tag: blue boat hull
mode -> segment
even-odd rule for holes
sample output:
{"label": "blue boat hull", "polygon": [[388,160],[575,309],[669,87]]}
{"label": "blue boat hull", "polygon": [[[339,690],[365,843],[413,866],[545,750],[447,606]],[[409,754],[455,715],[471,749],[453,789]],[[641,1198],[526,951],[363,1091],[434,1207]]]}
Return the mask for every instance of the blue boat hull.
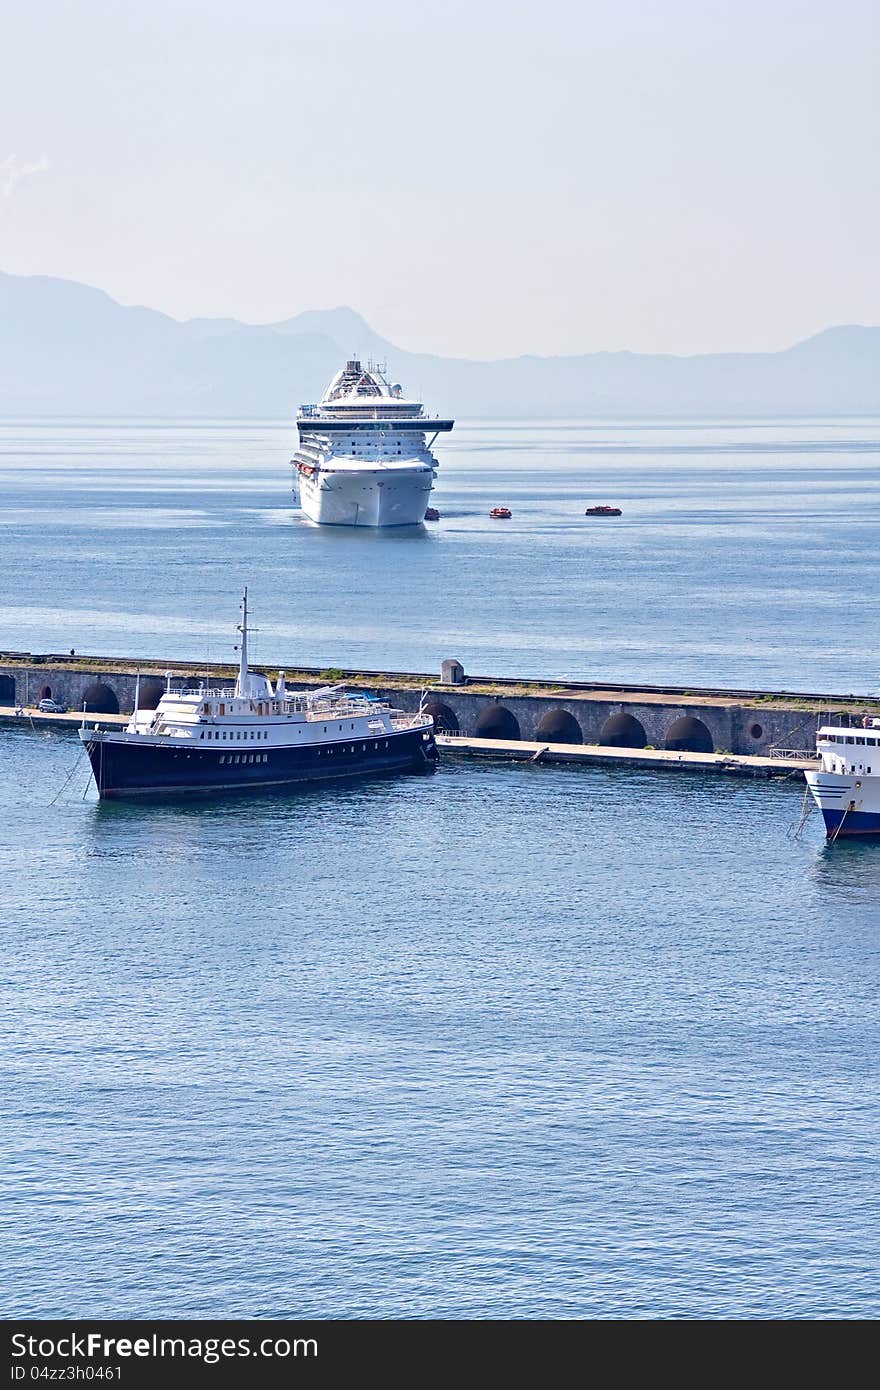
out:
{"label": "blue boat hull", "polygon": [[880,813],[872,813],[833,808],[823,808],[822,813],[828,838],[839,839],[853,837],[880,836]]}
{"label": "blue boat hull", "polygon": [[303,783],[394,773],[424,773],[434,771],[438,753],[433,735],[416,728],[376,738],[291,748],[242,749],[236,752],[211,748],[161,745],[141,739],[115,740],[111,734],[85,741],[100,798],[117,799],[257,791],[283,788]]}

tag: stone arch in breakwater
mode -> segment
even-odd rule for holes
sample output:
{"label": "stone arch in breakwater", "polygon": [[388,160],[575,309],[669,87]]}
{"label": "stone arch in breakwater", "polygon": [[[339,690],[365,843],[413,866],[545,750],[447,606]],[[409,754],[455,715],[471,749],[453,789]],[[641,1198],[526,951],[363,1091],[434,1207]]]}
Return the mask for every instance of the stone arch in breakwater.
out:
{"label": "stone arch in breakwater", "polygon": [[[802,697],[750,692],[640,690],[637,686],[567,686],[554,682],[473,680],[457,669],[455,683],[445,683],[424,675],[340,671],[337,679],[386,699],[413,714],[423,698],[442,731],[527,742],[582,742],[587,745],[664,749],[668,740],[686,739],[690,746],[740,754],[764,754],[779,749],[813,753],[817,718],[858,703],[855,697],[816,696]],[[0,652],[0,705],[36,705],[45,686],[72,711],[81,710],[88,687],[98,684],[108,688],[122,713],[133,710],[137,677],[140,669],[140,702],[144,709],[155,705],[165,687],[165,670],[172,670],[174,689],[203,683],[230,690],[236,674],[230,665],[211,664],[197,668],[180,661],[64,656]],[[288,689],[326,685],[326,672],[286,665]],[[878,702],[863,697],[863,712],[878,715]],[[276,668],[257,667],[274,679]],[[682,728],[680,721],[696,721]]]}

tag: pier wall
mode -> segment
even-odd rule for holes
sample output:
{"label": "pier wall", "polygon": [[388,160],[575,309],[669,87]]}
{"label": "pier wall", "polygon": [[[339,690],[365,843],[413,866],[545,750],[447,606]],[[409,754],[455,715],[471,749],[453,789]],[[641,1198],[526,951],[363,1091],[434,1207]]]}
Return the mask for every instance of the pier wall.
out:
{"label": "pier wall", "polygon": [[[459,688],[453,690],[434,687],[428,695],[439,726],[447,722],[436,707],[441,705],[455,717],[446,724],[447,731],[468,735],[563,743],[567,742],[664,749],[677,744],[673,728],[682,721],[696,721],[709,735],[707,740],[698,727],[679,728],[678,745],[691,751],[767,755],[775,747],[814,753],[817,710],[745,708],[738,704],[662,701],[615,700],[587,697],[561,698],[555,694],[493,697]],[[378,692],[408,711],[417,710],[421,692],[376,688]],[[558,718],[559,714],[569,715],[574,724]],[[504,715],[510,715],[516,724],[512,726]]]}
{"label": "pier wall", "polygon": [[[103,712],[132,712],[138,673],[129,669],[114,669],[104,665],[92,667],[71,667],[47,662],[28,665],[0,665],[0,704],[36,705],[45,693],[71,710],[81,710],[86,694],[97,685],[106,686],[118,709],[111,708]],[[140,672],[141,687],[145,688],[148,682],[165,684],[163,671]],[[197,686],[204,678],[204,671],[200,674],[194,671],[188,676],[191,683]],[[220,679],[212,676],[212,682],[232,688],[235,678]],[[186,672],[174,670],[175,684],[187,682]]]}
{"label": "pier wall", "polygon": [[[658,694],[629,689],[613,693],[534,685],[524,692],[519,686],[497,692],[489,684],[432,685],[415,677],[383,677],[376,673],[344,672],[342,677],[412,713],[418,708],[424,690],[439,729],[472,737],[704,752],[769,755],[774,748],[813,753],[817,718],[835,702],[806,701],[795,704],[756,694],[748,702],[739,691],[727,699],[720,692],[701,698],[699,693]],[[95,658],[34,657],[23,654],[0,655],[0,705],[36,705],[45,692],[75,712],[99,684],[106,698],[104,713],[130,712],[135,704],[136,666],[130,661]],[[141,702],[155,704],[159,687],[164,685],[164,669],[157,664],[142,663],[141,696],[152,686],[152,697]],[[171,662],[175,684],[199,685],[206,677],[206,670]],[[231,688],[235,678],[231,667],[218,667],[208,672],[211,685]],[[319,674],[289,671],[291,686],[324,684]]]}

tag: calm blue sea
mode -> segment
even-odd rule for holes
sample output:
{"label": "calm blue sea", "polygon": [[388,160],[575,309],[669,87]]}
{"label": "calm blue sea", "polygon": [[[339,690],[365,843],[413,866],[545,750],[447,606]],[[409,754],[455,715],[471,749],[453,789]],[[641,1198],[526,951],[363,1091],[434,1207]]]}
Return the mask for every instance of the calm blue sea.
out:
{"label": "calm blue sea", "polygon": [[[632,771],[445,764],[436,776],[195,805],[98,805],[74,735],[0,725],[3,1136],[2,1313],[7,1316],[877,1317],[880,1232],[880,848],[825,842],[814,818],[795,840],[801,787]],[[873,573],[878,425],[624,429],[619,426],[468,427],[445,454],[437,500],[444,520],[422,537],[326,533],[303,525],[285,493],[287,436],[279,427],[4,427],[0,499],[4,542],[0,647],[159,654],[226,656],[240,583],[251,583],[266,659],[431,669],[448,653],[483,671],[869,690],[879,686],[867,588]],[[623,505],[620,523],[589,525],[579,513],[592,501]],[[505,530],[485,513],[503,501],[515,511]]]}
{"label": "calm blue sea", "polygon": [[[876,559],[880,542],[880,421],[647,426],[546,422],[463,424],[440,444],[441,469],[434,497],[443,519],[422,529],[377,532],[312,526],[292,505],[289,465],[294,439],[289,425],[0,424],[1,642],[12,649],[228,659],[241,587],[249,584],[259,634],[255,657],[288,664],[435,671],[444,657],[455,656],[472,672],[576,679],[870,692],[880,689],[875,623]],[[619,520],[586,519],[585,506],[608,502],[624,508]],[[513,508],[509,522],[490,521],[487,511],[498,503]]]}

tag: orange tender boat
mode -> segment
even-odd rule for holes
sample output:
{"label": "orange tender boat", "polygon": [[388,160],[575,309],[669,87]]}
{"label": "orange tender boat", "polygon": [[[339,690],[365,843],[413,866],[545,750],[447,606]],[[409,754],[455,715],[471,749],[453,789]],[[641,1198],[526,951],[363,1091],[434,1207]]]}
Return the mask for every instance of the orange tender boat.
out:
{"label": "orange tender boat", "polygon": [[511,510],[506,507],[494,507],[489,513],[489,517],[496,519],[507,519],[511,518],[512,514]]}

